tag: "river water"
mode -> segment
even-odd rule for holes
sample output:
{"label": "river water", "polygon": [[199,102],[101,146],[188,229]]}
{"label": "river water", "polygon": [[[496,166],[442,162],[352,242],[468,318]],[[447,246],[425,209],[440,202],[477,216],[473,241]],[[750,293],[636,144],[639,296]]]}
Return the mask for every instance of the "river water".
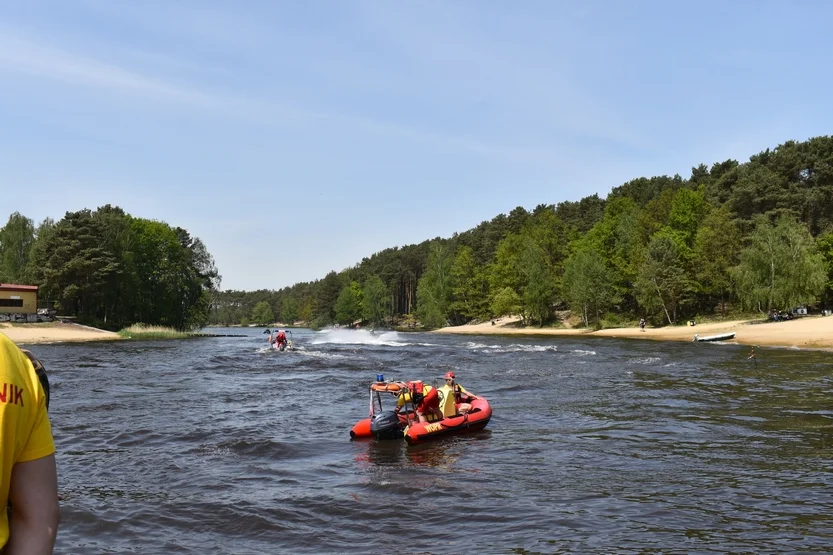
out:
{"label": "river water", "polygon": [[[53,397],[50,415],[57,444],[62,517],[55,553],[233,553],[238,554],[315,553],[703,553],[830,552],[833,548],[833,377],[829,353],[760,348],[753,360],[748,346],[548,337],[475,337],[338,330],[293,330],[296,352],[266,351],[262,329],[212,330],[216,333],[246,334],[241,337],[32,346],[50,373]],[[490,400],[495,414],[485,431],[410,447],[403,442],[350,441],[349,430],[368,410],[368,384],[381,372],[386,378],[431,380],[450,370],[467,389]]]}

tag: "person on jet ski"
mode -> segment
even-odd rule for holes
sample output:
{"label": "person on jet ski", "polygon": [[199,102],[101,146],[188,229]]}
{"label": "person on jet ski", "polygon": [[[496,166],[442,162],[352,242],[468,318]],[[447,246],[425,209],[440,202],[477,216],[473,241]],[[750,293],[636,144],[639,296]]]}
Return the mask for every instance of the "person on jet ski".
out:
{"label": "person on jet ski", "polygon": [[288,343],[286,333],[282,330],[278,330],[275,339],[275,348],[280,350],[284,350]]}

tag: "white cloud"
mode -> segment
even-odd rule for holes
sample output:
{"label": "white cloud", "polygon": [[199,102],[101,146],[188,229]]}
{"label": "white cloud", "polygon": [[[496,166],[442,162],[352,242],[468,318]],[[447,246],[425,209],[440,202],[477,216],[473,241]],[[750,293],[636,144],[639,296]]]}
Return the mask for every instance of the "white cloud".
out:
{"label": "white cloud", "polygon": [[153,99],[174,101],[195,105],[205,108],[216,108],[217,99],[197,91],[178,86],[138,74],[114,65],[104,63],[45,45],[40,41],[34,41],[13,33],[3,28],[0,32],[0,67],[30,75],[85,86],[117,90]]}
{"label": "white cloud", "polygon": [[107,63],[82,54],[76,54],[6,28],[0,28],[0,71],[15,72],[77,86],[90,87],[124,95],[212,112],[218,115],[242,118],[252,123],[276,125],[294,121],[313,120],[322,124],[432,145],[448,150],[459,151],[511,161],[542,162],[551,163],[559,151],[551,146],[516,146],[490,143],[485,141],[402,125],[354,115],[334,113],[284,106],[275,101],[262,102],[248,98],[217,94],[187,85],[174,83],[111,63]]}

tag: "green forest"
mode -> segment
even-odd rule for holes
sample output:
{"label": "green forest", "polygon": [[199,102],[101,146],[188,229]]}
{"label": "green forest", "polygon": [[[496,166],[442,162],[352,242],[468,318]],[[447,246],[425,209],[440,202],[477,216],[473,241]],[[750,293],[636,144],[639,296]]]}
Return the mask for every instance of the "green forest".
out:
{"label": "green forest", "polygon": [[567,313],[579,316],[585,327],[615,327],[643,317],[655,325],[672,324],[694,318],[787,309],[797,306],[830,307],[833,296],[833,137],[823,136],[800,142],[790,141],[755,155],[742,164],[734,160],[693,167],[690,176],[637,178],[612,189],[606,199],[595,195],[573,202],[540,205],[529,211],[521,206],[449,238],[434,238],[415,245],[387,248],[344,270],[278,290],[220,291],[218,270],[203,243],[183,230],[160,222],[136,218],[110,206],[67,214],[59,223],[47,220],[38,226],[17,212],[0,231],[0,281],[40,285],[42,298],[56,302],[61,311],[87,323],[112,328],[139,322],[189,329],[206,324],[225,325],[283,323],[319,327],[360,322],[377,326],[432,328],[517,314],[525,325],[558,326]]}
{"label": "green forest", "polygon": [[0,282],[39,285],[39,303],[45,307],[54,307],[60,315],[76,317],[78,322],[108,329],[120,329],[138,322],[187,330],[199,328],[207,324],[213,294],[219,287],[219,276],[213,259],[203,243],[185,230],[157,221],[132,217],[119,208],[106,205],[94,211],[88,209],[67,213],[59,222],[47,218],[36,227],[32,220],[19,213],[12,214],[0,233]]}

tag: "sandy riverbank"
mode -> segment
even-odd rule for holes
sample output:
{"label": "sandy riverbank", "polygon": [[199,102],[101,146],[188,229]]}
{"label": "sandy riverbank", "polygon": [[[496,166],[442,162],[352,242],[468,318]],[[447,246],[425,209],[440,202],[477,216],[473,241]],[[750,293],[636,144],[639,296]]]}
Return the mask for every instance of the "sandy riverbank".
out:
{"label": "sandy riverbank", "polygon": [[122,339],[117,333],[77,324],[54,322],[49,323],[11,325],[7,323],[0,324],[0,333],[4,334],[18,345],[67,342],[79,342]]}
{"label": "sandy riverbank", "polygon": [[581,329],[528,327],[524,328],[512,327],[519,319],[509,317],[496,320],[495,326],[488,322],[478,324],[442,328],[434,333],[468,334],[524,335],[583,336],[644,339],[675,341],[693,341],[695,333],[701,337],[731,332],[736,333],[735,338],[726,342],[739,344],[814,349],[833,349],[833,317],[809,316],[799,319],[785,322],[751,323],[747,320],[699,324],[695,326],[672,326],[660,328],[647,328],[644,332],[636,328],[619,328],[596,331]]}
{"label": "sandy riverbank", "polygon": [[[515,335],[588,336],[676,341],[693,341],[694,335],[704,336],[734,332],[736,337],[726,343],[813,349],[833,349],[833,317],[810,316],[792,321],[753,324],[746,320],[699,324],[695,326],[672,326],[660,328],[648,328],[643,332],[636,328],[618,328],[595,331],[573,328],[543,328],[531,327],[525,328],[513,327],[519,319],[510,317],[495,319],[496,325],[488,323],[441,328],[433,333],[481,335]],[[19,344],[97,341],[122,339],[116,333],[76,324],[55,322],[47,324],[26,324],[20,325],[0,324],[0,331]]]}

